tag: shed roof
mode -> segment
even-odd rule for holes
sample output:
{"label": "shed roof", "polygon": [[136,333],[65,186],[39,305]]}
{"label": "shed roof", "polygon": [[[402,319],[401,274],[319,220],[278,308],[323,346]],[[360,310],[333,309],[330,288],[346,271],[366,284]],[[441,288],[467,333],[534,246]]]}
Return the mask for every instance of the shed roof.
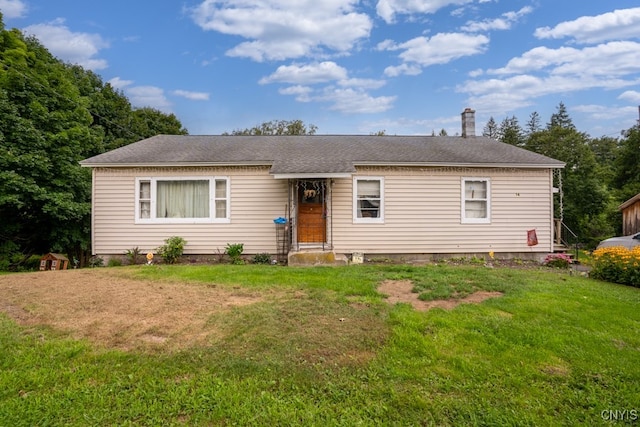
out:
{"label": "shed roof", "polygon": [[483,137],[400,136],[350,135],[264,136],[212,136],[158,135],[81,161],[81,166],[92,167],[178,166],[267,165],[271,167],[270,172],[278,177],[313,175],[335,176],[353,174],[357,165],[398,165],[543,168],[563,168],[563,162],[517,147]]}
{"label": "shed roof", "polygon": [[619,205],[618,210],[623,210],[627,208],[637,202],[640,201],[640,193],[636,194],[636,195]]}

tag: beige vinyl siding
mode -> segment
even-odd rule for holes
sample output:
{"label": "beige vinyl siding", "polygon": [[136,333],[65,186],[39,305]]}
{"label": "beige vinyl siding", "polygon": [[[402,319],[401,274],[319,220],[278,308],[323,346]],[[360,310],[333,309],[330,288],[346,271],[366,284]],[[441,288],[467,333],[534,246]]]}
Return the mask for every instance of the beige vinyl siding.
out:
{"label": "beige vinyl siding", "polygon": [[[183,237],[187,242],[184,254],[215,254],[219,251],[223,252],[228,243],[244,243],[244,253],[251,254],[266,252],[276,254],[276,243],[274,218],[284,215],[287,202],[287,181],[274,179],[268,172],[268,167],[218,168],[195,167],[191,168],[143,168],[117,169],[97,168],[94,175],[94,217],[93,222],[94,254],[124,254],[127,250],[138,246],[143,252],[152,251],[164,243],[164,239],[173,236]],[[134,216],[136,208],[135,203],[136,177],[172,177],[189,176],[227,177],[230,181],[230,223],[170,224],[136,224]]]}
{"label": "beige vinyl siding", "polygon": [[[354,222],[352,212],[353,195],[351,179],[335,180],[333,188],[333,243],[335,251],[347,253],[357,251],[368,253],[480,253],[492,251],[497,252],[546,252],[552,250],[551,230],[552,226],[551,172],[547,170],[445,168],[441,169],[395,168],[359,168],[358,176],[385,176],[384,205],[385,215],[383,224],[364,224]],[[489,178],[491,189],[491,218],[488,224],[461,224],[461,177],[474,178]],[[539,245],[534,247],[527,246],[527,231],[531,229],[536,229]]]}

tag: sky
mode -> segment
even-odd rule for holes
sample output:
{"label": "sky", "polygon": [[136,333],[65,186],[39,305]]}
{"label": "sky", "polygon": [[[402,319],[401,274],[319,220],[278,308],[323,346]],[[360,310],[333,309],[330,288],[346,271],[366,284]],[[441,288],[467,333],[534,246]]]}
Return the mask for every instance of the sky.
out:
{"label": "sky", "polygon": [[476,132],[480,134],[491,116],[497,123],[514,115],[523,127],[535,111],[545,125],[562,101],[578,130],[595,137],[616,136],[638,123],[640,99],[640,3],[636,0],[587,1],[583,0],[191,0],[177,1],[137,0],[84,1],[72,0],[0,0],[0,7],[6,28],[16,28],[37,38],[57,58],[92,70],[128,97],[134,107],[151,107],[176,116],[191,134],[218,134],[248,128],[273,120],[298,120],[317,126],[317,134],[370,134],[384,131],[390,135],[429,135],[444,129],[450,135],[461,134],[460,113],[467,107],[476,110]]}

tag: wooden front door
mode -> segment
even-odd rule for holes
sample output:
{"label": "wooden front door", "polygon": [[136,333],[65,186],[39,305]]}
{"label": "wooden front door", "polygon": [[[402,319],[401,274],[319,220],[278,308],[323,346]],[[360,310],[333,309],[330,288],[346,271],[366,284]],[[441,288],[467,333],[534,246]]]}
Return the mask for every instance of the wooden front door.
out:
{"label": "wooden front door", "polygon": [[297,235],[299,243],[324,243],[326,239],[325,191],[324,180],[320,181],[302,181],[298,183],[298,210]]}

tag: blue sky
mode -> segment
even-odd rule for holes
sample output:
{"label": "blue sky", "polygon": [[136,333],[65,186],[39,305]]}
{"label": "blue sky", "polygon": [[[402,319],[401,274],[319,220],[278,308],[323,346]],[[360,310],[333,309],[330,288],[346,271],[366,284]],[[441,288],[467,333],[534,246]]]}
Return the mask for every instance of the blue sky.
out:
{"label": "blue sky", "polygon": [[637,123],[640,100],[640,8],[637,1],[517,0],[195,0],[161,2],[148,0],[73,1],[69,0],[0,0],[5,25],[36,36],[56,57],[91,69],[120,90],[138,107],[148,106],[175,114],[192,134],[215,134],[250,127],[266,121],[299,119],[317,126],[320,134],[370,134],[384,129],[388,134],[429,134],[445,129],[451,136],[460,132],[460,114],[467,106],[475,109],[478,134],[491,116],[498,122],[515,115],[523,126],[535,110],[546,124],[560,102],[564,102],[578,129],[594,136],[616,136]]}

